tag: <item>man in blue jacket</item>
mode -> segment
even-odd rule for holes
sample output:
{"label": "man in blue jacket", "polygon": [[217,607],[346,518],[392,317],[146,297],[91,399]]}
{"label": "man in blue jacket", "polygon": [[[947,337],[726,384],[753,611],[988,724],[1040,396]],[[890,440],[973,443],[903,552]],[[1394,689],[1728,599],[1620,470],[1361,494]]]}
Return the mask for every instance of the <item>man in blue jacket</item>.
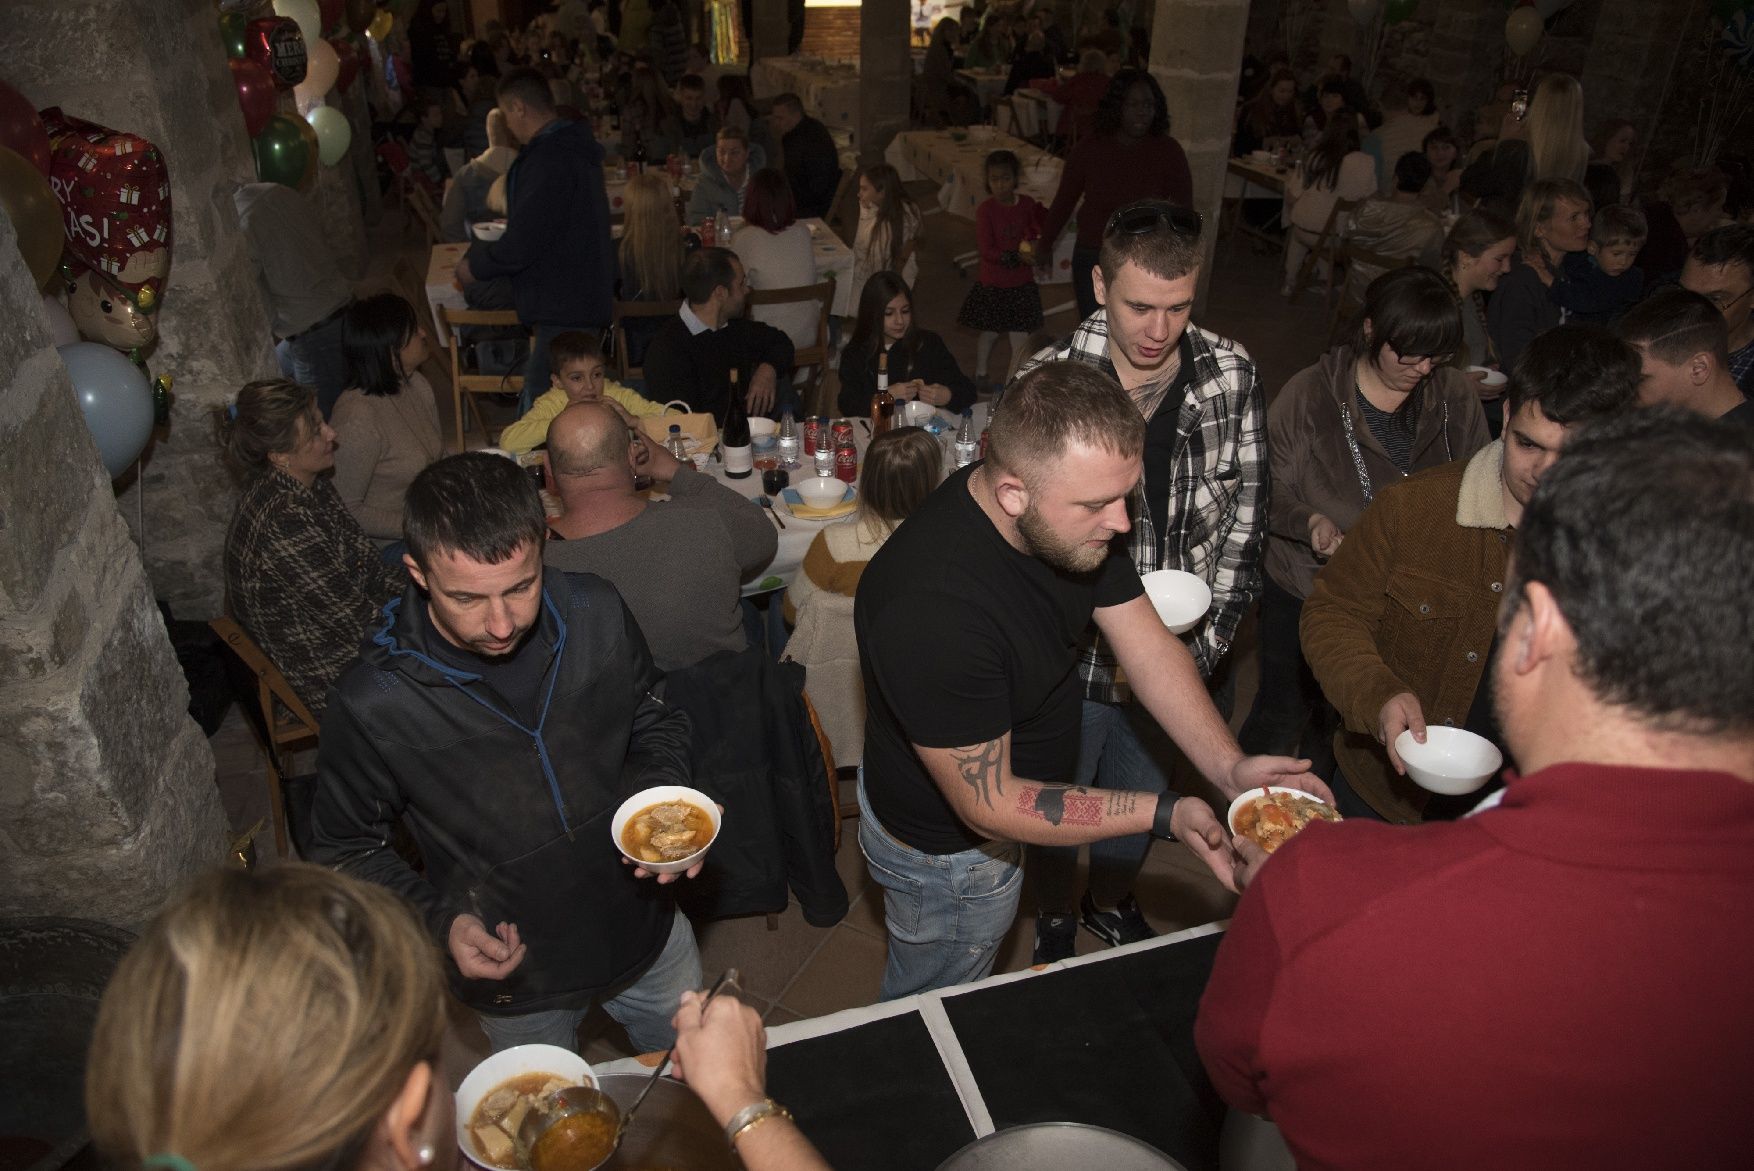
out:
{"label": "man in blue jacket", "polygon": [[607,330],[611,323],[615,263],[610,230],[610,217],[602,167],[603,151],[586,123],[559,117],[545,79],[532,68],[510,71],[497,85],[498,104],[514,137],[523,145],[507,176],[507,229],[499,241],[475,243],[455,271],[460,284],[501,277],[510,278],[518,320],[535,332],[519,412],[549,387],[548,342],[559,333],[579,329]]}
{"label": "man in blue jacket", "polygon": [[[577,1027],[593,1002],[601,1002],[642,1052],[673,1045],[671,1020],[683,991],[701,986],[701,964],[689,923],[643,869],[623,865],[609,826],[620,803],[643,788],[690,781],[689,718],[669,705],[644,639],[614,588],[598,577],[542,568],[545,520],[538,494],[515,463],[490,454],[468,453],[439,460],[417,475],[406,496],[405,533],[411,588],[385,606],[383,625],[332,689],[324,720],[309,859],[389,887],[408,900],[448,956],[451,987],[478,1015],[496,1050],[534,1042],[576,1048]],[[426,866],[418,874],[387,846],[395,820],[406,821]]]}

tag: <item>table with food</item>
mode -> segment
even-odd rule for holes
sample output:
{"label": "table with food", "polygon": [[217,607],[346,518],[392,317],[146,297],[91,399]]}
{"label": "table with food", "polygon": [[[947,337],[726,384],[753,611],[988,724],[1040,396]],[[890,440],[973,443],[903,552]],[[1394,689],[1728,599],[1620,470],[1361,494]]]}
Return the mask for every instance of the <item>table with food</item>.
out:
{"label": "table with food", "polygon": [[860,99],[859,71],[856,64],[849,62],[829,62],[802,56],[762,57],[751,67],[749,75],[754,95],[759,99],[769,99],[788,91],[798,96],[806,112],[822,121],[830,130],[847,132],[856,145]]}
{"label": "table with food", "polygon": [[[1051,205],[1059,186],[1064,161],[1037,147],[986,125],[963,129],[902,131],[885,150],[885,159],[905,181],[923,179],[940,183],[938,203],[947,212],[973,221],[980,203],[987,199],[985,159],[994,150],[1008,150],[1017,156],[1021,168],[1018,191],[1037,200],[1045,207]],[[1051,262],[1051,281],[1058,283],[1071,280],[1071,253],[1076,237],[1075,216],[1059,236]]]}

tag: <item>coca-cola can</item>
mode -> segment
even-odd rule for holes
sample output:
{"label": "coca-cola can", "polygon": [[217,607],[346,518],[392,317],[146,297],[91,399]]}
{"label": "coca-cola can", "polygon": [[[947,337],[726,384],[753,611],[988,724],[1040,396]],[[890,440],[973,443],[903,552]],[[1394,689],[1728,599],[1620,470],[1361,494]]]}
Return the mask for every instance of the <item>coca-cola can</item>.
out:
{"label": "coca-cola can", "polygon": [[839,420],[834,423],[832,429],[832,437],[833,445],[837,450],[844,443],[850,446],[854,444],[854,436],[852,424],[849,420]]}
{"label": "coca-cola can", "polygon": [[838,444],[835,453],[835,475],[841,480],[849,484],[853,483],[857,477],[858,460],[856,447],[849,437],[845,442]]}
{"label": "coca-cola can", "polygon": [[817,448],[812,457],[814,471],[819,476],[833,476],[835,472],[835,454],[833,449],[825,443]]}
{"label": "coca-cola can", "polygon": [[803,422],[803,451],[806,456],[813,457],[817,452],[822,432],[823,420],[818,416],[808,416]]}
{"label": "coca-cola can", "polygon": [[638,162],[627,160],[625,167],[625,176],[630,181],[640,174]]}

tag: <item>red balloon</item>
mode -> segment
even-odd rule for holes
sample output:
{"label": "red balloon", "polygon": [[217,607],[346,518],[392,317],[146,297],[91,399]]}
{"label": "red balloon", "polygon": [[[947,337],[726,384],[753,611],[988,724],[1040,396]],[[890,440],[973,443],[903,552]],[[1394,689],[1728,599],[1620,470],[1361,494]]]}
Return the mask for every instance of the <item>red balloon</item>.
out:
{"label": "red balloon", "polygon": [[280,88],[291,88],[304,80],[307,67],[307,51],[299,26],[289,18],[264,17],[250,21],[246,29],[246,57],[265,67]]}
{"label": "red balloon", "polygon": [[247,135],[252,138],[259,134],[276,111],[278,100],[276,86],[271,72],[258,62],[246,58],[230,60],[229,64],[240,108],[243,114]]}
{"label": "red balloon", "polygon": [[343,22],[345,15],[345,0],[318,0],[321,26],[325,32],[332,31]]}
{"label": "red balloon", "polygon": [[345,17],[348,28],[353,34],[363,34],[377,14],[375,0],[345,0],[346,13]]}
{"label": "red balloon", "polygon": [[4,81],[0,81],[0,146],[13,150],[29,162],[46,177],[50,173],[51,150],[48,136],[37,110],[24,96]]}
{"label": "red balloon", "polygon": [[362,66],[361,55],[351,41],[343,37],[331,38],[329,42],[336,53],[339,63],[336,82],[337,91],[346,93],[359,73]]}
{"label": "red balloon", "polygon": [[161,303],[171,258],[173,222],[169,178],[162,152],[149,140],[65,115],[58,107],[42,112],[53,150],[51,181],[62,206],[67,251],[82,264],[98,272],[122,289],[140,310],[154,313]]}

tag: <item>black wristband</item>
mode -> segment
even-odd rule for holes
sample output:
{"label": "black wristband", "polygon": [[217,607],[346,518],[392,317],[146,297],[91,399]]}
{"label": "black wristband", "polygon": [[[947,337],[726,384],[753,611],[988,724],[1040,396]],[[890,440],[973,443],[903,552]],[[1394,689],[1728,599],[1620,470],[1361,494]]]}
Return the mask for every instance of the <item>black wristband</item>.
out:
{"label": "black wristband", "polygon": [[1167,792],[1159,796],[1150,834],[1154,837],[1172,842],[1177,840],[1171,829],[1171,825],[1174,809],[1180,798],[1172,793]]}

